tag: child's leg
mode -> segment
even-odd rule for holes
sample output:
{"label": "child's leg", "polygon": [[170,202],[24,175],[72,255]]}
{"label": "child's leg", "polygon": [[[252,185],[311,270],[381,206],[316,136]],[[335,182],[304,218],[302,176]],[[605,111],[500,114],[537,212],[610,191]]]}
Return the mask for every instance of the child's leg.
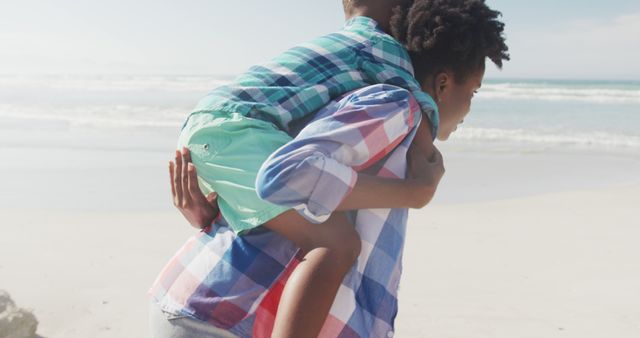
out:
{"label": "child's leg", "polygon": [[359,235],[343,213],[336,212],[325,222],[321,224],[313,224],[306,220],[295,211],[290,210],[267,222],[264,226],[279,233],[298,245],[304,251],[304,258],[292,273],[286,284],[280,301],[272,335],[277,338],[288,337],[296,338],[301,337],[317,337],[325,321],[343,279],[355,262],[360,252],[361,241]]}

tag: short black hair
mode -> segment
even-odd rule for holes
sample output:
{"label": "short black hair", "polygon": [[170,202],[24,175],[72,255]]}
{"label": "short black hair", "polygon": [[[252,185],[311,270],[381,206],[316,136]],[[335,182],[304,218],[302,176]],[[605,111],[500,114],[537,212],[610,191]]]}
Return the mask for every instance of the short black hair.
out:
{"label": "short black hair", "polygon": [[390,12],[390,10],[398,4],[402,0],[343,0],[343,6],[345,14],[351,14],[355,8],[365,6],[369,7],[384,8],[388,8]]}
{"label": "short black hair", "polygon": [[349,13],[352,9],[352,0],[343,0],[343,5],[344,11],[345,13]]}
{"label": "short black hair", "polygon": [[361,0],[343,0],[343,5],[344,11],[345,13],[350,14],[353,10],[353,8],[358,6],[361,5]]}
{"label": "short black hair", "polygon": [[484,68],[486,58],[490,59],[500,69],[503,64],[503,60],[509,60],[508,48],[505,42],[504,31],[504,23],[498,20],[502,13],[491,9],[486,5],[484,0],[405,0],[395,8],[390,23],[392,35],[408,50],[414,66],[417,79],[422,80],[425,76],[434,75],[441,71],[448,70],[454,73],[456,82],[461,82],[474,72]]}

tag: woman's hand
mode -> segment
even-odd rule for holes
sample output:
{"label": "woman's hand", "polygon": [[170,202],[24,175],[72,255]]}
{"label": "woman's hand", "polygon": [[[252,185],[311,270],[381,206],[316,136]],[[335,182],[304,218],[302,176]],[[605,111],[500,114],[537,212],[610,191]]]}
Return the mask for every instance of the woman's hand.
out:
{"label": "woman's hand", "polygon": [[408,175],[407,180],[413,192],[413,199],[415,202],[414,208],[421,208],[425,206],[430,202],[434,195],[438,185],[445,171],[442,156],[439,150],[434,146],[430,149],[431,155],[429,159],[423,149],[413,142],[408,151]]}
{"label": "woman's hand", "polygon": [[191,162],[190,154],[188,148],[183,148],[181,152],[176,149],[175,162],[169,161],[169,169],[171,181],[171,190],[173,198],[173,203],[194,228],[202,229],[210,225],[218,214],[219,210],[217,202],[217,194],[214,192],[205,197],[198,185],[195,166]]}

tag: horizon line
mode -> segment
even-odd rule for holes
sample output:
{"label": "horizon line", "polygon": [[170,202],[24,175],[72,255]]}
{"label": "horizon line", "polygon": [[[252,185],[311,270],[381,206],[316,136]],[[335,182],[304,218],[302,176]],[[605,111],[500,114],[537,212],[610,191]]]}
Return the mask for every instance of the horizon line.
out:
{"label": "horizon line", "polygon": [[[111,76],[134,76],[151,77],[174,76],[199,77],[213,77],[229,79],[233,79],[242,73],[202,73],[198,74],[192,73],[142,73],[112,72],[108,73],[70,72],[24,73],[4,73],[0,72],[0,77],[18,76],[33,77],[39,76],[74,77]],[[533,76],[529,77],[525,76],[498,76],[492,75],[484,78],[485,81],[499,80],[514,81],[540,80],[555,81],[589,81],[612,82],[621,82],[640,83],[640,79],[634,78],[603,78],[593,77],[589,78],[567,77],[545,77]]]}

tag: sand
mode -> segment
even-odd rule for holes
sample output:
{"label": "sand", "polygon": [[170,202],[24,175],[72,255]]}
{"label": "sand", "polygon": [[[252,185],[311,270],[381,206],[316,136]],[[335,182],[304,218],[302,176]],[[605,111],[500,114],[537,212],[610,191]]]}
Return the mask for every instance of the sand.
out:
{"label": "sand", "polygon": [[640,198],[640,186],[634,186],[547,194],[531,197],[488,202],[440,206],[414,212],[405,251],[405,272],[400,291],[400,311],[398,317],[398,337],[505,337],[531,338],[548,337],[640,337],[640,248],[637,244],[640,233],[640,221],[637,215]]}
{"label": "sand", "polygon": [[[400,291],[400,310],[397,321],[397,337],[638,337],[640,333],[640,247],[636,245],[640,234],[637,212],[640,186],[558,193],[480,203],[436,205],[426,209],[412,212],[404,261],[405,270]],[[165,261],[192,231],[174,212],[146,214],[139,213],[121,214],[106,213],[28,212],[2,209],[3,231],[0,248],[0,282],[22,306],[33,309],[40,323],[38,334],[44,337],[147,337],[145,291]]]}
{"label": "sand", "polygon": [[[411,211],[400,293],[396,337],[473,338],[556,337],[596,338],[640,338],[640,245],[640,221],[635,214],[640,204],[640,160],[634,157],[583,153],[503,153],[455,152],[444,150],[448,171],[436,199],[426,209]],[[194,231],[170,205],[165,166],[174,138],[167,138],[158,149],[101,149],[90,144],[86,148],[34,146],[0,148],[0,157],[10,160],[0,166],[0,278],[0,289],[8,291],[18,306],[32,310],[39,322],[38,335],[48,338],[148,337],[146,291],[163,265]]]}

